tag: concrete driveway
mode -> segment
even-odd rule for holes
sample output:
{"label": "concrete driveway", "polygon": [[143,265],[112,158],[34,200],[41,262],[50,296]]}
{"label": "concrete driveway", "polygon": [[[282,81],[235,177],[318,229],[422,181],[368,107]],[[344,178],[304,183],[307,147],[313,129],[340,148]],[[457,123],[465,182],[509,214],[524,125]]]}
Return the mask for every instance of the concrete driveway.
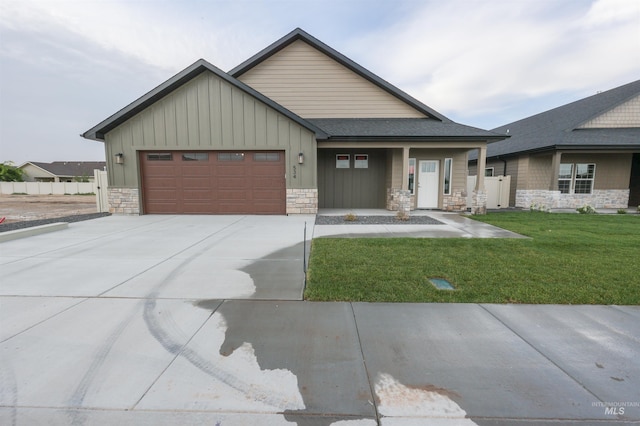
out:
{"label": "concrete driveway", "polygon": [[320,303],[302,302],[303,226],[312,227],[313,217],[195,216],[110,217],[73,224],[66,230],[0,244],[0,425],[139,425],[207,424],[216,425],[457,425],[636,424],[640,423],[640,307],[634,306],[541,306],[519,305]]}

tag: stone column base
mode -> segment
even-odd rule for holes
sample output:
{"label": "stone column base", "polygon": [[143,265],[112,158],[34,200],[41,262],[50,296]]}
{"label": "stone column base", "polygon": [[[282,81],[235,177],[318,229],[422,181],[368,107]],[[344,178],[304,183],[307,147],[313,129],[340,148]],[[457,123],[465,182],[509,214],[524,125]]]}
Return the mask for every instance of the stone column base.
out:
{"label": "stone column base", "polygon": [[409,215],[411,209],[412,203],[412,198],[410,190],[405,190],[394,188],[387,188],[387,198],[386,209],[393,211],[397,211],[404,215]]}
{"label": "stone column base", "polygon": [[487,195],[485,191],[478,190],[472,193],[472,200],[471,213],[480,215],[481,214],[486,214],[486,207]]}
{"label": "stone column base", "polygon": [[318,189],[296,189],[288,188],[286,191],[286,214],[317,214],[318,208]]}
{"label": "stone column base", "polygon": [[134,215],[140,215],[140,205],[139,190],[136,188],[117,188],[109,187],[107,193],[109,208],[109,212],[113,214]]}

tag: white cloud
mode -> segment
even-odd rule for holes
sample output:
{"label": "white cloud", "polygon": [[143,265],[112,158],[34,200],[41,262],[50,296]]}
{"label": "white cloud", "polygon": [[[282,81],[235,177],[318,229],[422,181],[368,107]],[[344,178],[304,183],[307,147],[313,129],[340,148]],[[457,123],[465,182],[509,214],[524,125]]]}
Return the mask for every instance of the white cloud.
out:
{"label": "white cloud", "polygon": [[374,46],[368,59],[382,75],[429,105],[446,113],[473,115],[500,110],[517,100],[521,101],[560,92],[567,92],[605,84],[630,82],[640,71],[640,2],[633,0],[600,0],[590,4],[582,1],[562,2],[513,2],[509,1],[479,2],[464,0],[453,0],[446,2],[429,2],[409,20],[360,40],[353,45],[365,52],[365,46]]}

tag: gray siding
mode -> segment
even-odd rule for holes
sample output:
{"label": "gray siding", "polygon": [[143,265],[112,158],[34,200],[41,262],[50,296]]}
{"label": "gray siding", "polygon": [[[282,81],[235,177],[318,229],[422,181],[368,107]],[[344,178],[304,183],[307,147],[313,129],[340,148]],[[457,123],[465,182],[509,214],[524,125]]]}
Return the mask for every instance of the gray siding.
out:
{"label": "gray siding", "polygon": [[[319,208],[386,208],[386,188],[385,183],[386,179],[387,149],[319,149],[318,169],[319,179],[318,191]],[[354,154],[369,154],[369,168],[363,169],[355,169],[354,167]],[[350,154],[350,169],[336,169],[336,154]]]}
{"label": "gray siding", "polygon": [[[287,188],[317,188],[316,159],[316,143],[314,134],[246,93],[206,71],[105,135],[106,157],[111,158],[120,151],[125,154],[125,165],[120,165],[108,161],[110,186],[135,188],[139,187],[139,169],[136,152],[144,150],[232,150],[274,149],[285,150],[287,157]],[[297,165],[298,152],[305,152],[305,164]],[[296,169],[296,178],[292,178],[294,165]]]}

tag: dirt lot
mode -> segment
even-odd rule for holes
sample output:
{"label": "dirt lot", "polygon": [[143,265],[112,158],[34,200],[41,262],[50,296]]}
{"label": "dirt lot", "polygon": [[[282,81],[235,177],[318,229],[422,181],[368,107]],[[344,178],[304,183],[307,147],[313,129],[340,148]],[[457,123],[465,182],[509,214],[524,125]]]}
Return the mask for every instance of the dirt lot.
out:
{"label": "dirt lot", "polygon": [[0,195],[0,219],[6,217],[6,223],[21,221],[45,219],[83,214],[96,213],[97,211],[95,196],[89,195],[85,196],[73,195]]}

